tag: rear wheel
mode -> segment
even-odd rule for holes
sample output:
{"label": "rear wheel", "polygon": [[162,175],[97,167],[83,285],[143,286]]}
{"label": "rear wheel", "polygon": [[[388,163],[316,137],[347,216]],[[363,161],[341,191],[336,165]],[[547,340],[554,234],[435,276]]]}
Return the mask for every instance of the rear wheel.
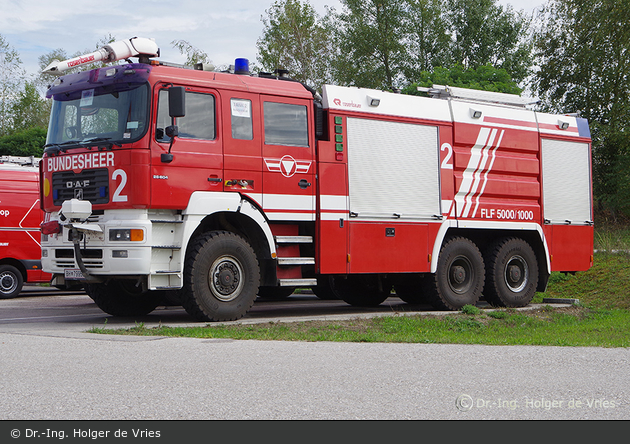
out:
{"label": "rear wheel", "polygon": [[280,300],[285,299],[292,295],[295,290],[295,287],[285,287],[280,286],[276,287],[260,287],[258,290],[258,295],[261,299],[272,300]]}
{"label": "rear wheel", "polygon": [[318,277],[317,278],[317,285],[312,288],[313,293],[321,300],[334,300],[339,299],[338,295],[334,292],[332,285],[333,285],[332,281],[333,277],[328,275],[323,275]]}
{"label": "rear wheel", "polygon": [[85,289],[87,293],[101,310],[114,316],[126,317],[135,316],[143,316],[153,311],[161,303],[161,292],[143,291],[141,287],[131,280],[114,280],[106,283],[90,284],[85,284]]}
{"label": "rear wheel", "polygon": [[190,315],[201,321],[222,321],[235,320],[243,316],[252,306],[258,293],[260,280],[259,264],[255,253],[247,241],[238,235],[223,231],[213,231],[201,235],[194,241],[187,256],[184,277],[184,287],[181,296],[183,306]]}
{"label": "rear wheel", "polygon": [[16,297],[21,292],[23,285],[23,277],[20,271],[16,268],[10,265],[2,265],[0,268],[0,298],[7,299]]}
{"label": "rear wheel", "polygon": [[528,243],[518,238],[506,238],[496,243],[486,256],[487,270],[486,282],[484,293],[486,299],[491,305],[506,307],[522,307],[528,305],[534,297],[538,282],[538,263],[534,251]]}
{"label": "rear wheel", "polygon": [[362,307],[371,307],[378,306],[390,296],[392,285],[385,279],[381,280],[376,276],[364,276],[352,275],[345,277],[334,277],[332,281],[332,288],[339,298],[351,305]]}
{"label": "rear wheel", "polygon": [[425,295],[422,289],[423,278],[422,275],[414,275],[406,275],[400,276],[394,284],[394,289],[396,294],[400,299],[409,304],[419,304],[427,302]]}
{"label": "rear wheel", "polygon": [[483,258],[478,248],[471,240],[461,237],[455,237],[446,241],[442,247],[438,258],[437,273],[426,276],[423,280],[423,289],[429,300],[435,308],[443,310],[458,310],[465,305],[473,305],[477,303],[481,295],[484,285],[484,265]]}

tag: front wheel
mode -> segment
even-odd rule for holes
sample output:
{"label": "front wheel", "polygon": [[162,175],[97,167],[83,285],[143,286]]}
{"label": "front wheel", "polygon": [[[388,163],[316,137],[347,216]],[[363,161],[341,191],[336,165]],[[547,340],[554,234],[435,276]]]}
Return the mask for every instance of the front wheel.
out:
{"label": "front wheel", "polygon": [[528,305],[534,297],[538,282],[538,264],[535,253],[529,244],[520,238],[507,238],[496,243],[487,255],[486,263],[488,269],[484,294],[486,299],[491,305],[505,307],[522,307]]}
{"label": "front wheel", "polygon": [[483,258],[478,248],[471,240],[461,237],[455,237],[446,241],[442,247],[439,256],[436,274],[426,276],[423,280],[423,289],[429,300],[434,307],[441,310],[458,310],[465,305],[473,305],[477,303],[481,295],[484,285],[485,274]]}
{"label": "front wheel", "polygon": [[159,305],[161,300],[157,292],[147,291],[143,291],[141,286],[130,280],[114,280],[106,283],[89,284],[85,284],[85,291],[101,310],[110,315],[124,317],[139,316],[143,316],[151,312]]}
{"label": "front wheel", "polygon": [[190,315],[201,321],[226,321],[240,319],[252,306],[259,290],[260,276],[258,260],[254,251],[245,239],[233,233],[222,231],[212,231],[199,236],[192,244],[185,263],[184,286],[181,296],[183,306]]}
{"label": "front wheel", "polygon": [[0,268],[0,298],[7,299],[16,297],[21,292],[23,285],[23,277],[20,271],[16,268],[10,265],[2,265]]}

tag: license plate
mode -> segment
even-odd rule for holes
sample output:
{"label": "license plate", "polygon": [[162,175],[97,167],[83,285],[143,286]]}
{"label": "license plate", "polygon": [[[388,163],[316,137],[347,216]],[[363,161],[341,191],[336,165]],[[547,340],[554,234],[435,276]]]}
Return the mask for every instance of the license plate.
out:
{"label": "license plate", "polygon": [[84,279],[84,277],[80,269],[65,269],[64,271],[64,275],[65,279],[70,280],[77,280]]}

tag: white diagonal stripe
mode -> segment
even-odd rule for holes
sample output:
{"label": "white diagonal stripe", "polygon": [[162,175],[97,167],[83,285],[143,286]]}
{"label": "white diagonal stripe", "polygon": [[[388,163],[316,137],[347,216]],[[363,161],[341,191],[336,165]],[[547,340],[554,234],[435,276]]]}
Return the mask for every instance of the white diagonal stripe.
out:
{"label": "white diagonal stripe", "polygon": [[457,213],[458,217],[461,217],[463,213],[465,204],[465,198],[468,194],[473,184],[474,178],[473,176],[478,167],[481,160],[481,150],[486,146],[490,132],[490,128],[481,128],[479,132],[477,140],[475,144],[471,149],[471,155],[466,169],[463,174],[462,182],[454,200],[456,201],[457,207]]}
{"label": "white diagonal stripe", "polygon": [[499,139],[494,147],[495,148],[491,148],[491,159],[490,164],[487,169],[483,175],[484,176],[483,183],[482,187],[476,198],[476,204],[471,217],[475,217],[477,210],[479,206],[479,201],[485,190],[487,183],[487,178],[489,173],[492,169],[496,156],[495,157],[496,151],[499,147],[501,143],[505,130],[502,130],[499,136]]}
{"label": "white diagonal stripe", "polygon": [[472,208],[473,198],[478,188],[481,181],[481,177],[488,159],[488,153],[493,144],[497,131],[496,129],[492,129],[488,140],[485,146],[481,150],[481,158],[477,169],[473,174],[473,182],[471,188],[465,198],[465,207],[463,211],[463,217],[468,217]]}

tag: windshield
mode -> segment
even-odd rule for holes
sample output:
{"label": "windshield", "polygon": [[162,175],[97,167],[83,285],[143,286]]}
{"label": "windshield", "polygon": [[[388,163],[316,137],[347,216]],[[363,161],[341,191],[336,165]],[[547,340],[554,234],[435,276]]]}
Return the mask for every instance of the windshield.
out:
{"label": "windshield", "polygon": [[147,83],[140,84],[109,85],[58,94],[54,96],[47,138],[47,146],[61,146],[72,147],[72,145],[83,146],[91,144],[108,143],[116,145],[138,141],[144,134],[148,125],[148,94],[149,88]]}

